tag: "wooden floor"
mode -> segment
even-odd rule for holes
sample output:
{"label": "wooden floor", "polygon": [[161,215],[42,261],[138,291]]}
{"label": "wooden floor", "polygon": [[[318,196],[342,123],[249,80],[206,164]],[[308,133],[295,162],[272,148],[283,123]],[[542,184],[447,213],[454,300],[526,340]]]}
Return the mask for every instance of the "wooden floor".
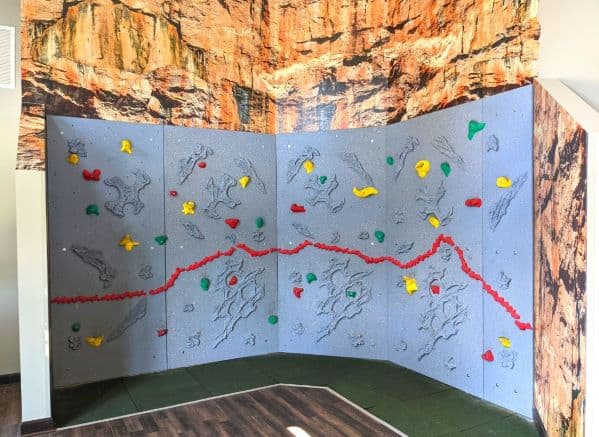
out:
{"label": "wooden floor", "polygon": [[19,435],[21,413],[20,390],[20,384],[10,384],[4,385],[0,384],[0,437],[10,437]]}
{"label": "wooden floor", "polygon": [[[72,436],[268,436],[293,436],[288,427],[297,427],[312,437],[321,436],[394,436],[398,434],[325,388],[314,388],[279,385],[249,392],[202,401],[182,406],[102,422],[86,426],[79,426],[42,435],[63,437]],[[0,435],[16,435],[17,426],[13,424],[6,427],[0,427]],[[13,418],[18,416],[18,409],[11,403],[8,407]]]}

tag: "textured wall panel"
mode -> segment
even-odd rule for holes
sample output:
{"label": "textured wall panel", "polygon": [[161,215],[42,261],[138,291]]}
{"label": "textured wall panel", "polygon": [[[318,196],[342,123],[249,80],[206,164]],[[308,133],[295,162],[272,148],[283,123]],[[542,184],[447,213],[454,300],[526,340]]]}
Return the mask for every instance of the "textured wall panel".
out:
{"label": "textured wall panel", "polygon": [[[165,168],[166,192],[177,191],[177,196],[168,195],[166,201],[166,223],[169,239],[167,245],[167,272],[172,272],[178,267],[184,267],[220,250],[225,251],[237,242],[246,244],[256,249],[276,246],[276,177],[274,136],[255,134],[172,127],[165,127]],[[167,296],[169,368],[180,367],[238,357],[276,352],[278,327],[268,322],[268,316],[277,314],[277,254],[254,258],[239,250],[230,257],[222,257],[194,271],[182,274]],[[182,209],[183,202],[195,201],[195,214],[183,214]],[[226,223],[226,219],[239,219],[238,225],[233,229]],[[210,281],[209,289],[205,292],[201,287],[202,277]],[[238,179],[249,175],[250,181],[244,189]],[[260,216],[265,222],[262,228],[257,227],[256,221]],[[237,278],[237,284],[230,284],[233,275]]]}
{"label": "textured wall panel", "polygon": [[[164,249],[153,240],[164,232],[163,165],[162,127],[49,116],[48,121],[48,195],[50,282],[50,296],[93,295],[151,288],[164,284]],[[157,331],[166,327],[164,295],[116,302],[104,302],[51,306],[53,379],[57,387],[129,375],[166,369],[166,339],[157,337]],[[140,244],[128,253],[118,243],[127,233]],[[86,181],[81,174],[83,170],[101,169],[100,181]],[[85,341],[85,337],[105,336],[100,348],[91,347]],[[129,139],[133,146],[133,154],[121,153],[122,139]],[[121,178],[121,196],[118,189],[105,183],[116,177]],[[68,164],[69,146],[79,160],[77,165]],[[86,207],[96,204],[100,215],[86,214]],[[130,200],[135,200],[137,195],[142,204],[127,203],[122,211],[118,208]],[[152,277],[140,275],[140,270],[151,268]],[[73,323],[80,323],[80,332],[72,332]],[[117,203],[108,205],[122,217],[110,211],[105,205],[111,200]],[[128,196],[126,184],[133,189]],[[101,251],[101,255],[88,250]]]}

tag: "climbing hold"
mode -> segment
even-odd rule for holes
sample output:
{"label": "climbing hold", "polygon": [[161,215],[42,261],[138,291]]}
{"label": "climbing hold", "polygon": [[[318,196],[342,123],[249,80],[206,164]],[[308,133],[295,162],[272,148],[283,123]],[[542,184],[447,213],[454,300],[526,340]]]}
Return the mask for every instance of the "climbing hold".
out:
{"label": "climbing hold", "polygon": [[158,329],[157,331],[157,335],[158,337],[162,337],[166,335],[168,333],[168,329]]}
{"label": "climbing hold", "polygon": [[246,188],[250,181],[250,177],[248,176],[242,176],[239,180],[239,182],[242,188]]}
{"label": "climbing hold", "polygon": [[494,361],[494,356],[491,350],[487,350],[484,354],[481,355],[482,359],[488,362],[490,362]]}
{"label": "climbing hold", "polygon": [[354,187],[352,191],[354,195],[360,198],[366,198],[378,194],[378,190],[374,187],[372,186],[368,186],[366,187],[360,188]]}
{"label": "climbing hold", "polygon": [[430,162],[427,160],[421,160],[416,163],[415,168],[416,171],[418,175],[421,179],[425,178],[430,170]]}
{"label": "climbing hold", "polygon": [[352,299],[356,297],[357,296],[357,292],[352,290],[346,290],[346,295],[348,298],[352,298]]}
{"label": "climbing hold", "polygon": [[82,172],[82,174],[83,178],[88,181],[99,181],[100,179],[101,174],[101,170],[97,169],[95,169],[92,171],[90,171],[86,169],[85,168]]}
{"label": "climbing hold", "polygon": [[314,165],[313,161],[309,160],[306,160],[303,164],[304,169],[307,174],[309,174],[313,172],[314,170]]}
{"label": "climbing hold", "polygon": [[210,286],[210,281],[208,278],[204,277],[203,277],[200,282],[200,286],[204,291],[208,291]]}
{"label": "climbing hold", "polygon": [[198,167],[203,169],[206,168],[207,164],[206,166],[206,162],[202,161],[201,160],[198,164]]}
{"label": "climbing hold", "polygon": [[417,291],[418,291],[418,287],[416,279],[411,277],[405,276],[403,276],[403,280],[405,284],[406,290],[407,293],[411,295]]}
{"label": "climbing hold", "polygon": [[169,194],[171,197],[175,197],[178,196],[178,192],[175,190],[171,190],[170,189]]}
{"label": "climbing hold", "polygon": [[308,283],[309,284],[317,280],[317,278],[315,274],[311,272],[306,275],[306,279]]}
{"label": "climbing hold", "polygon": [[328,178],[327,177],[327,176],[322,175],[320,176],[319,177],[319,182],[323,185],[325,184]]}
{"label": "climbing hold", "polygon": [[224,220],[227,225],[232,229],[235,229],[238,225],[240,221],[236,218],[228,218]]}
{"label": "climbing hold", "polygon": [[167,242],[168,238],[166,235],[160,235],[154,238],[154,239],[158,245],[163,245]]}
{"label": "climbing hold", "polygon": [[301,294],[303,293],[304,289],[300,287],[294,287],[293,289],[293,293],[298,299],[301,298]]}
{"label": "climbing hold", "polygon": [[386,163],[391,166],[394,164],[394,158],[391,156],[387,156],[386,159]]}
{"label": "climbing hold", "polygon": [[234,276],[231,276],[228,282],[229,285],[232,286],[236,285],[238,283],[238,279],[237,276],[233,275]]}
{"label": "climbing hold", "polygon": [[278,323],[278,316],[274,315],[270,315],[268,318],[268,323],[272,325],[274,325]]}
{"label": "climbing hold", "polygon": [[438,218],[434,215],[430,214],[432,215],[429,215],[427,220],[434,228],[438,228],[440,226],[440,222]]}
{"label": "climbing hold", "polygon": [[104,336],[98,336],[96,337],[86,337],[85,340],[88,345],[92,347],[100,347],[104,340]]}
{"label": "climbing hold", "polygon": [[99,216],[99,208],[97,204],[91,204],[87,206],[85,211],[87,215],[94,215]]}
{"label": "climbing hold", "polygon": [[512,186],[512,182],[510,178],[503,176],[501,176],[497,178],[496,183],[497,187],[502,188],[509,188]]}
{"label": "climbing hold", "polygon": [[76,154],[72,154],[72,153],[67,156],[67,157],[66,161],[72,165],[77,165],[79,161],[79,156]]}
{"label": "climbing hold", "polygon": [[502,346],[506,348],[511,348],[511,343],[510,339],[506,337],[500,336],[498,339]]}
{"label": "climbing hold", "polygon": [[444,162],[440,164],[440,167],[443,173],[447,178],[451,172],[451,167],[449,163],[448,162]]}
{"label": "climbing hold", "polygon": [[121,246],[128,252],[132,251],[134,247],[138,246],[140,243],[133,240],[130,234],[127,234],[120,240],[119,245]]}
{"label": "climbing hold", "polygon": [[263,227],[265,223],[264,219],[262,217],[258,217],[256,220],[256,227],[259,229]]}
{"label": "climbing hold", "polygon": [[480,208],[482,205],[482,199],[478,198],[470,198],[465,201],[465,205],[468,207],[475,207]]}
{"label": "climbing hold", "polygon": [[470,120],[468,126],[468,139],[471,140],[474,138],[475,134],[481,131],[486,127],[486,123],[473,120]]}
{"label": "climbing hold", "polygon": [[290,208],[291,211],[295,213],[302,213],[306,212],[305,207],[302,205],[298,205],[300,204],[293,203]]}
{"label": "climbing hold", "polygon": [[440,294],[440,286],[435,284],[434,284],[430,286],[431,292],[434,294]]}
{"label": "climbing hold", "polygon": [[121,142],[121,147],[120,151],[124,153],[131,154],[132,152],[132,145],[131,141],[127,139],[123,139]]}
{"label": "climbing hold", "polygon": [[379,243],[383,243],[385,238],[385,234],[384,232],[380,230],[376,230],[374,233],[375,238],[376,238]]}
{"label": "climbing hold", "polygon": [[76,322],[72,324],[71,329],[74,332],[79,332],[80,330],[80,323],[78,322]]}
{"label": "climbing hold", "polygon": [[182,213],[185,215],[195,215],[195,202],[191,201],[187,201],[182,203]]}

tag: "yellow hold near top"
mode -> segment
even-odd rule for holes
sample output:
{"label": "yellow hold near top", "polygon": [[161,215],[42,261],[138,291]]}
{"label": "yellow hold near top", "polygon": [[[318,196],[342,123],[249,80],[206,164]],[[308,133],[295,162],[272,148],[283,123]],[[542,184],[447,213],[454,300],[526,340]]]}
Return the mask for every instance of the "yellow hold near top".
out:
{"label": "yellow hold near top", "polygon": [[132,145],[131,141],[127,139],[123,139],[121,142],[121,152],[129,154],[132,154]]}
{"label": "yellow hold near top", "polygon": [[429,215],[428,217],[428,221],[434,228],[438,228],[440,226],[440,222],[438,218],[434,215]]}
{"label": "yellow hold near top", "polygon": [[415,168],[415,169],[417,173],[420,178],[425,178],[430,170],[430,162],[427,160],[421,160],[416,163]]}
{"label": "yellow hold near top", "polygon": [[509,188],[512,186],[512,182],[510,178],[503,176],[497,178],[496,183],[497,187],[502,188]]}
{"label": "yellow hold near top", "polygon": [[120,240],[119,245],[121,246],[128,252],[132,251],[134,247],[139,246],[140,243],[133,240],[130,234],[127,234]]}
{"label": "yellow hold near top", "polygon": [[85,340],[86,342],[89,346],[97,348],[98,347],[102,344],[104,340],[104,336],[99,336],[95,337],[86,337]]}
{"label": "yellow hold near top", "polygon": [[250,177],[248,176],[242,176],[239,180],[239,182],[242,188],[246,188],[250,181]]}
{"label": "yellow hold near top", "polygon": [[418,291],[418,287],[416,279],[412,277],[407,276],[403,276],[403,280],[405,284],[406,290],[406,292],[410,295],[411,295],[417,291]]}
{"label": "yellow hold near top", "polygon": [[182,203],[182,213],[185,215],[195,215],[195,202],[191,201],[187,201]]}
{"label": "yellow hold near top", "polygon": [[371,196],[376,195],[379,193],[377,189],[376,188],[371,186],[367,186],[367,187],[360,188],[354,187],[352,191],[354,195],[360,198],[366,198]]}
{"label": "yellow hold near top", "polygon": [[76,154],[69,154],[66,160],[72,165],[77,165],[79,161],[79,156]]}
{"label": "yellow hold near top", "polygon": [[511,342],[509,338],[500,336],[498,339],[500,343],[501,343],[503,347],[508,348],[512,347],[511,346]]}
{"label": "yellow hold near top", "polygon": [[315,166],[312,160],[306,160],[303,164],[303,166],[307,174],[309,174],[313,172]]}

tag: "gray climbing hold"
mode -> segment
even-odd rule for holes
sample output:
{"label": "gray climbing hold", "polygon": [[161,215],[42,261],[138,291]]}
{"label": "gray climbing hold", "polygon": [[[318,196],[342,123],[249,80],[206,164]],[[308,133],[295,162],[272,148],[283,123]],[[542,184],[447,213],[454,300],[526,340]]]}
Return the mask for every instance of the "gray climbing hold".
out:
{"label": "gray climbing hold", "polygon": [[405,223],[406,219],[406,212],[400,210],[394,207],[392,215],[392,219],[395,224],[398,224]]}
{"label": "gray climbing hold", "polygon": [[146,316],[147,306],[147,297],[142,297],[129,311],[122,321],[118,324],[116,328],[111,331],[106,338],[106,343],[111,342],[117,339],[123,335],[128,329],[140,320]]}
{"label": "gray climbing hold", "polygon": [[439,136],[434,140],[432,144],[435,149],[445,156],[451,161],[455,164],[462,168],[463,168],[465,163],[461,155],[456,152],[452,145],[449,141],[446,136]]}
{"label": "gray climbing hold", "polygon": [[245,339],[244,341],[246,345],[250,346],[254,346],[256,342],[256,336],[253,334],[249,334]]}
{"label": "gray climbing hold", "polygon": [[420,144],[418,139],[410,136],[411,137],[407,137],[403,144],[401,145],[397,162],[397,168],[395,172],[395,179],[398,179],[405,165],[405,161],[408,154],[414,151],[416,147]]}
{"label": "gray climbing hold", "polygon": [[198,333],[192,335],[188,337],[187,342],[187,348],[191,349],[200,346],[201,342],[201,331],[196,332]]}
{"label": "gray climbing hold", "polygon": [[490,229],[494,231],[501,222],[507,213],[512,201],[517,195],[527,179],[527,173],[522,173],[513,183],[510,189],[502,195],[489,212],[489,223]]}
{"label": "gray climbing hold", "polygon": [[265,236],[263,232],[261,230],[257,230],[253,232],[252,239],[257,242],[261,242],[265,240]]}
{"label": "gray climbing hold", "polygon": [[76,351],[80,349],[81,345],[81,337],[79,336],[69,336],[67,340],[68,340],[68,348],[73,351]]}
{"label": "gray climbing hold", "polygon": [[499,151],[500,146],[498,137],[494,135],[490,135],[487,139],[486,143],[487,149],[486,147],[487,152],[494,151],[496,152]]}
{"label": "gray climbing hold", "polygon": [[352,345],[354,348],[358,348],[364,345],[365,343],[363,336],[363,334],[359,333],[349,333],[351,340]]}
{"label": "gray climbing hold", "polygon": [[235,245],[237,242],[237,237],[235,234],[231,233],[225,235],[225,240],[229,241],[232,245]]}
{"label": "gray climbing hold", "polygon": [[321,183],[319,178],[316,174],[309,178],[304,187],[307,190],[311,192],[306,201],[309,205],[314,206],[323,203],[325,204],[331,213],[338,213],[343,207],[346,199],[338,200],[334,200],[332,197],[332,193],[338,188],[338,183],[335,175]]}
{"label": "gray climbing hold", "polygon": [[183,312],[189,313],[187,312],[192,312],[196,309],[195,308],[193,304],[186,304],[184,307]]}
{"label": "gray climbing hold", "polygon": [[408,252],[413,248],[414,244],[414,242],[396,242],[395,245],[395,253],[398,255],[404,254]]}
{"label": "gray climbing hold", "polygon": [[499,275],[498,281],[498,286],[501,290],[505,290],[509,289],[512,280],[513,279],[506,275],[504,271],[501,271]]}
{"label": "gray climbing hold", "polygon": [[205,238],[198,226],[190,222],[183,222],[182,225],[186,233],[190,236],[197,239],[203,239]]}
{"label": "gray climbing hold", "polygon": [[144,265],[140,270],[138,274],[139,277],[146,280],[153,278],[152,266],[150,265]]}
{"label": "gray climbing hold", "polygon": [[375,185],[371,176],[364,168],[362,164],[359,159],[355,153],[343,152],[341,156],[342,161],[346,164],[346,166],[360,176],[366,185],[370,186]]}
{"label": "gray climbing hold", "polygon": [[207,206],[204,210],[210,218],[217,219],[221,218],[221,217],[216,208],[221,204],[222,204],[231,209],[232,209],[241,204],[240,201],[232,199],[229,194],[229,189],[237,184],[236,180],[226,173],[220,176],[218,184],[215,183],[212,177],[208,180],[206,187],[209,194],[210,200]]}
{"label": "gray climbing hold", "polygon": [[335,244],[339,243],[339,242],[341,238],[339,232],[334,232],[330,240],[330,244]]}
{"label": "gray climbing hold", "polygon": [[305,331],[304,325],[301,323],[297,323],[293,325],[292,330],[293,334],[299,336],[303,335]]}
{"label": "gray climbing hold", "polygon": [[134,183],[130,185],[126,184],[119,176],[104,180],[104,184],[117,190],[118,194],[118,199],[105,202],[105,208],[115,215],[121,218],[125,216],[125,209],[126,205],[131,205],[133,208],[133,213],[136,215],[140,213],[144,206],[144,204],[140,199],[140,191],[151,183],[151,179],[143,170],[135,169],[132,172],[135,177]]}
{"label": "gray climbing hold", "polygon": [[105,261],[102,251],[92,249],[82,246],[72,245],[71,249],[83,262],[95,268],[99,273],[99,279],[103,284],[103,288],[109,288],[116,276],[116,271]]}
{"label": "gray climbing hold", "polygon": [[302,276],[300,272],[295,271],[290,274],[289,279],[294,283],[301,283],[302,281]]}
{"label": "gray climbing hold", "polygon": [[367,240],[371,237],[370,236],[368,231],[361,231],[358,236],[358,239],[363,240]]}
{"label": "gray climbing hold", "polygon": [[313,240],[314,236],[310,229],[305,225],[298,223],[292,223],[292,225],[299,234],[307,238],[312,238]]}
{"label": "gray climbing hold", "polygon": [[188,156],[179,160],[179,166],[177,174],[178,184],[182,185],[191,174],[199,161],[207,158],[208,156],[213,155],[213,150],[209,147],[202,145],[200,145]]}
{"label": "gray climbing hold", "polygon": [[77,155],[80,157],[87,157],[86,145],[85,144],[82,140],[78,139],[72,139],[67,141],[67,145],[68,153]]}

